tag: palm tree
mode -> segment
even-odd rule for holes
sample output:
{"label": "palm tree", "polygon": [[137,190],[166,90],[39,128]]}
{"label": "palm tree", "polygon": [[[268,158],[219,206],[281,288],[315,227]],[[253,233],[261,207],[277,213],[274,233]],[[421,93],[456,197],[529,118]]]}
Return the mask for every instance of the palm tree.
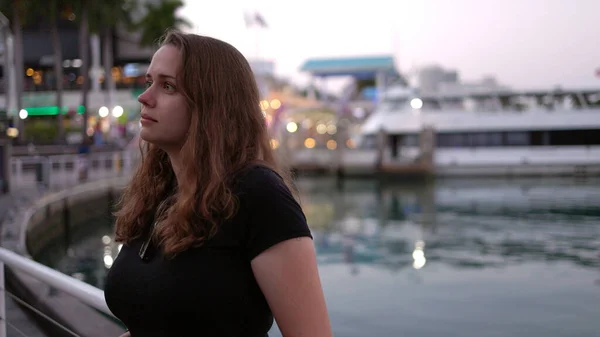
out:
{"label": "palm tree", "polygon": [[109,0],[101,1],[79,0],[68,0],[73,3],[79,18],[80,30],[80,57],[82,61],[81,74],[84,80],[82,86],[82,105],[84,109],[83,120],[83,139],[87,138],[88,103],[90,58],[89,54],[89,42],[90,32],[100,32],[102,27],[104,38],[104,62],[106,87],[109,93],[114,87],[110,71],[113,65],[112,56],[112,33],[117,27],[121,26],[131,30],[141,30],[140,46],[151,46],[169,28],[180,28],[193,26],[186,20],[176,15],[178,10],[185,4],[180,0],[164,0],[157,4],[146,3],[146,15],[138,22],[132,24],[130,13],[137,9],[137,0]]}
{"label": "palm tree", "polygon": [[180,8],[184,6],[183,1],[177,0],[163,0],[157,4],[145,3],[146,15],[135,25],[141,32],[140,46],[155,46],[157,41],[164,33],[169,28],[181,29],[185,27],[191,28],[192,24],[185,19],[178,16],[177,13]]}
{"label": "palm tree", "polygon": [[94,33],[102,35],[102,47],[103,57],[104,79],[107,101],[107,106],[112,107],[114,103],[113,94],[116,88],[111,72],[114,64],[113,55],[113,41],[114,33],[117,28],[124,28],[130,31],[134,29],[131,13],[137,10],[138,4],[136,0],[106,0],[102,2],[95,2],[93,7],[90,10],[90,31]]}
{"label": "palm tree", "polygon": [[[45,6],[33,6],[31,1],[21,0],[16,1],[11,4],[10,18],[12,22],[12,28],[14,36],[14,53],[17,91],[16,106],[18,112],[21,108],[21,98],[23,89],[24,69],[22,31],[22,27],[32,21],[40,18],[45,19],[50,31],[53,48],[54,62],[54,76],[56,80],[56,105],[58,109],[57,119],[58,139],[60,141],[64,140],[64,133],[62,107],[62,99],[64,87],[62,79],[62,46],[58,29],[59,13],[66,7],[65,0],[51,0],[45,3]],[[4,7],[0,9],[6,10]],[[22,129],[20,134],[23,134]]]}
{"label": "palm tree", "polygon": [[79,24],[79,57],[82,62],[79,75],[82,79],[81,88],[81,92],[82,96],[81,103],[83,110],[82,137],[82,142],[85,144],[88,138],[87,134],[89,113],[88,110],[88,102],[90,82],[89,76],[90,70],[90,45],[89,41],[90,37],[89,13],[92,2],[88,0],[69,0],[69,4],[73,9]]}
{"label": "palm tree", "polygon": [[64,89],[63,76],[63,66],[62,45],[58,28],[59,13],[63,10],[64,2],[60,0],[52,0],[46,3],[48,16],[48,21],[50,28],[53,50],[54,75],[56,83],[55,92],[56,98],[55,103],[58,110],[57,116],[58,136],[58,142],[61,143],[65,140],[65,132],[63,122],[63,102],[62,98]]}

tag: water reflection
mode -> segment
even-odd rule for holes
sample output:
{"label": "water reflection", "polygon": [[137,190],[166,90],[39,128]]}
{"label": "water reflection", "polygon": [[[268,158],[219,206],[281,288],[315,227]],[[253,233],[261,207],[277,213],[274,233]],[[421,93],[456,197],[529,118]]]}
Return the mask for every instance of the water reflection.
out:
{"label": "water reflection", "polygon": [[320,263],[352,263],[352,275],[360,270],[354,265],[364,263],[397,270],[406,267],[421,269],[428,263],[441,263],[461,268],[499,267],[516,263],[538,261],[564,261],[585,267],[600,267],[600,184],[588,183],[581,185],[569,185],[561,181],[549,182],[536,186],[531,183],[494,184],[489,182],[472,183],[462,188],[454,183],[440,183],[423,186],[388,185],[382,186],[372,182],[347,183],[343,190],[336,190],[330,181],[306,181],[301,186],[303,206],[314,232]]}
{"label": "water reflection", "polygon": [[[600,253],[600,180],[579,181],[560,179],[528,180],[447,180],[424,185],[410,184],[395,184],[365,180],[346,181],[341,185],[330,179],[300,179],[301,202],[314,235],[321,275],[336,336],[396,336],[404,334],[423,336],[597,336],[600,326],[597,319],[600,313]],[[95,233],[82,237],[69,250],[70,254],[45,254],[45,262],[68,274],[75,275],[102,289],[107,270],[118,253],[119,247],[110,237],[111,225],[106,219],[95,227]],[[64,252],[64,247],[55,247],[55,251]],[[275,328],[272,335],[279,336]]]}

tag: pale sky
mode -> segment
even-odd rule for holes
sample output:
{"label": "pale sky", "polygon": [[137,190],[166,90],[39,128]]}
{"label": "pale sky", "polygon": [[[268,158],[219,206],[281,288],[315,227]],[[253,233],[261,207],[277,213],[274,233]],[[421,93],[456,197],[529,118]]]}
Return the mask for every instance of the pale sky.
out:
{"label": "pale sky", "polygon": [[[476,80],[488,74],[495,75],[499,82],[517,88],[531,88],[548,89],[560,84],[565,88],[600,87],[600,78],[595,75],[600,66],[600,0],[371,0],[367,1],[313,0],[294,1],[286,0],[227,0],[213,1],[187,0],[182,15],[194,24],[193,32],[218,38],[233,44],[249,58],[259,57],[276,60],[276,73],[300,83],[306,83],[307,77],[298,72],[301,65],[308,58],[345,57],[394,54],[399,70],[405,73],[417,66],[435,64],[458,70],[462,80]],[[259,11],[269,25],[268,29],[245,28],[244,11]]]}

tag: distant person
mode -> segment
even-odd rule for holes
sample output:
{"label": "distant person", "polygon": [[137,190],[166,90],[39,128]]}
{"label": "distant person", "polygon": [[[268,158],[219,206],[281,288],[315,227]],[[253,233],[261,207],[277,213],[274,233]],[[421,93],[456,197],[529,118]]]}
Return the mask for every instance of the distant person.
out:
{"label": "distant person", "polygon": [[130,329],[122,336],[145,337],[164,336],[265,337],[272,326],[274,316],[283,336],[330,337],[332,333],[319,277],[312,237],[303,212],[290,191],[286,173],[278,167],[271,149],[266,126],[259,104],[259,92],[250,66],[242,54],[229,44],[212,38],[172,31],[164,37],[148,68],[146,89],[139,97],[141,108],[141,132],[143,160],[121,198],[116,217],[116,241],[124,243],[107,277],[105,295],[109,309]]}
{"label": "distant person", "polygon": [[5,171],[6,162],[10,160],[7,153],[9,153],[8,148],[9,144],[7,141],[4,146],[0,139],[0,195],[9,193],[9,186],[8,175]]}
{"label": "distant person", "polygon": [[82,142],[78,148],[78,158],[77,162],[78,170],[78,178],[79,182],[84,182],[88,179],[89,163],[90,144],[91,142],[89,137],[85,137]]}

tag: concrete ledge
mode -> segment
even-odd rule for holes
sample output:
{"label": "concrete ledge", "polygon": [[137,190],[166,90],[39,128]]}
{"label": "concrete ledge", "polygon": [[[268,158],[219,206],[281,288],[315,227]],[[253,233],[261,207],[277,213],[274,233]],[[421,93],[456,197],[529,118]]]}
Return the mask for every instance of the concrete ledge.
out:
{"label": "concrete ledge", "polygon": [[[129,176],[82,184],[72,188],[43,196],[34,202],[22,212],[18,212],[12,221],[4,223],[2,227],[2,246],[30,258],[43,251],[45,247],[57,240],[68,238],[70,233],[90,220],[109,215],[109,211],[114,199],[129,180]],[[63,293],[28,275],[7,267],[6,278],[7,285],[16,295],[78,335],[86,337],[111,337],[120,336],[125,329],[114,317],[110,317],[88,306],[70,295]],[[40,318],[37,323],[52,336],[73,336]]]}

